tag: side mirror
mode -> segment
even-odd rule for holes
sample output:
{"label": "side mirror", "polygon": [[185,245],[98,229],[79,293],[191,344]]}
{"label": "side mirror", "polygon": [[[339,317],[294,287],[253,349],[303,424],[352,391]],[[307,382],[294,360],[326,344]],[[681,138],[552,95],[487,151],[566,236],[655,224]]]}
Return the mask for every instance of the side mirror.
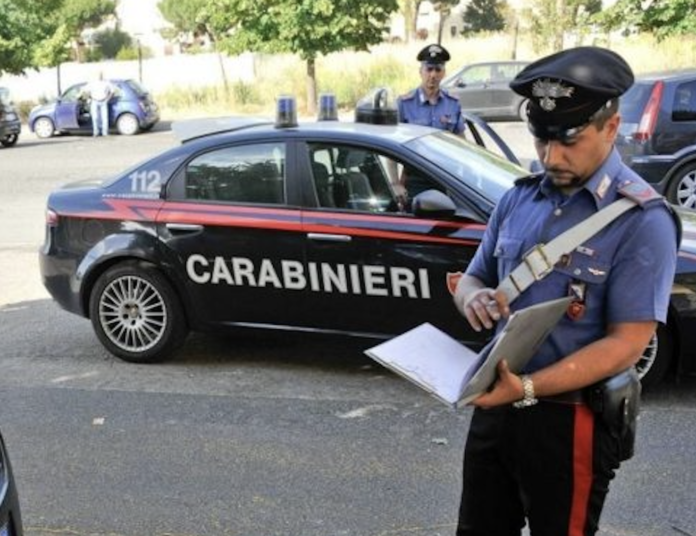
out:
{"label": "side mirror", "polygon": [[456,206],[452,200],[445,194],[437,190],[431,189],[416,195],[412,202],[412,211],[415,216],[419,217],[444,219],[453,217],[456,211]]}
{"label": "side mirror", "polygon": [[455,81],[455,86],[459,88],[463,88],[466,87],[466,84],[464,80],[460,78]]}

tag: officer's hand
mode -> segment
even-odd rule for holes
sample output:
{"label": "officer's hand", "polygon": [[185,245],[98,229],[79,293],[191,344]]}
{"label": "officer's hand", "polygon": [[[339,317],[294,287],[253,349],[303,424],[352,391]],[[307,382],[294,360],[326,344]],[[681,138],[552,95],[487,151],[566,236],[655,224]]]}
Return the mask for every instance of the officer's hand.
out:
{"label": "officer's hand", "polygon": [[[501,318],[507,318],[509,315],[509,307],[506,295],[502,292],[489,288],[484,288],[474,292],[467,296],[455,296],[455,302],[460,306],[460,310],[474,330],[478,332],[484,327],[490,330],[496,322]],[[461,291],[458,287],[457,294]]]}
{"label": "officer's hand", "polygon": [[471,404],[482,408],[490,408],[514,402],[520,400],[524,397],[524,390],[522,384],[521,378],[510,371],[506,361],[502,360],[497,367],[498,377],[491,390],[472,401]]}

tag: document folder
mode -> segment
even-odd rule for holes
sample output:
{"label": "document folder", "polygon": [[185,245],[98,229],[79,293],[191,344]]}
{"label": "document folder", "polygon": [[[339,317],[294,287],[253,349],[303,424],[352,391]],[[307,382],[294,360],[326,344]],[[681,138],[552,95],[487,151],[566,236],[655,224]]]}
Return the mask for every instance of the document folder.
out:
{"label": "document folder", "polygon": [[497,364],[504,358],[512,372],[518,373],[535,354],[566,311],[573,298],[567,297],[540,303],[514,312],[498,335],[479,352],[475,352],[429,323],[423,323],[410,331],[364,351],[368,356],[417,385],[452,408],[463,406],[485,392],[495,381]]}

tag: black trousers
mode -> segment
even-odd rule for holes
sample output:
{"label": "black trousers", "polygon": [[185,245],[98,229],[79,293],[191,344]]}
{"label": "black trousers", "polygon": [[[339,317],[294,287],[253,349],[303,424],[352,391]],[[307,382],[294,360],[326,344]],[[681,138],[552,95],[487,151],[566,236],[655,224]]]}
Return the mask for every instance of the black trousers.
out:
{"label": "black trousers", "polygon": [[520,536],[522,528],[528,521],[532,536],[590,536],[595,535],[609,484],[619,465],[618,441],[586,405],[543,401],[522,410],[508,406],[486,410],[476,409],[472,418],[464,455],[463,486],[457,536]]}

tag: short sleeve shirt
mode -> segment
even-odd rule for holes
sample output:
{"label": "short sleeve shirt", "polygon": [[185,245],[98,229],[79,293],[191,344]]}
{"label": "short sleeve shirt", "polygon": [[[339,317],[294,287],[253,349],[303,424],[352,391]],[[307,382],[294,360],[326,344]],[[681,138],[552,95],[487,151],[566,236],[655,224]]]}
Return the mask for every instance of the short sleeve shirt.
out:
{"label": "short sleeve shirt", "polygon": [[401,122],[429,126],[459,134],[464,131],[464,123],[461,113],[461,107],[458,99],[450,95],[446,91],[441,89],[438,95],[437,101],[433,104],[428,101],[420,88],[419,88],[403,96],[398,99],[399,118]]}
{"label": "short sleeve shirt", "polygon": [[[559,262],[548,276],[530,286],[511,305],[512,311],[537,303],[569,295],[583,296],[584,312],[577,320],[565,315],[524,371],[532,372],[556,362],[577,350],[603,337],[608,324],[647,321],[665,322],[676,264],[677,246],[676,224],[668,207],[662,199],[656,199],[623,214]],[[536,244],[548,242],[622,196],[619,190],[631,184],[640,189],[651,189],[649,185],[623,164],[615,149],[605,162],[582,188],[569,197],[564,197],[547,178],[524,181],[507,192],[492,214],[483,240],[466,272],[493,288],[522,262],[524,254]]]}

